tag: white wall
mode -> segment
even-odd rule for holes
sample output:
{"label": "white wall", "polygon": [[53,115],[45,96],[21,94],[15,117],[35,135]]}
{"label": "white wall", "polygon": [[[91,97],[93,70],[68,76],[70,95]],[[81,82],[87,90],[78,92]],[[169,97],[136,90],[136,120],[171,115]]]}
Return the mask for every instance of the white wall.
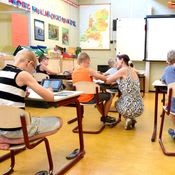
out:
{"label": "white wall", "polygon": [[0,52],[9,52],[7,51],[11,50],[12,46],[12,41],[11,37],[12,39],[11,26],[12,28],[11,23],[11,15],[3,14],[1,14],[0,17]]}
{"label": "white wall", "polygon": [[[39,1],[35,0],[25,0],[26,3],[29,3],[32,7],[32,5],[40,9],[48,10],[49,11],[57,15],[60,15],[64,17],[69,19],[70,18],[76,21],[76,27],[72,26],[68,24],[65,24],[59,21],[40,15],[31,12],[29,16],[30,16],[30,20],[29,18],[30,24],[30,33],[31,39],[30,44],[33,45],[43,45],[52,48],[56,45],[54,44],[56,44],[63,47],[75,47],[79,45],[79,36],[78,32],[79,28],[79,9],[68,4],[63,1],[59,0],[54,0],[50,1],[46,0]],[[34,38],[34,19],[38,19],[44,21],[45,23],[45,40],[44,42],[40,41],[36,41]],[[58,26],[59,26],[59,41],[52,40],[48,39],[48,24],[52,24]],[[69,30],[69,46],[63,45],[62,42],[62,27],[68,28]],[[9,4],[13,7],[8,1],[9,0],[0,0],[0,2],[2,2],[9,5]],[[75,0],[72,2],[76,2]]]}
{"label": "white wall", "polygon": [[[31,41],[32,45],[42,45],[44,44],[52,48],[56,44],[60,46],[67,47],[75,47],[79,45],[78,34],[79,23],[78,22],[79,17],[78,8],[77,8],[65,3],[66,2],[56,0],[52,0],[52,4],[51,2],[50,4],[48,0],[42,0],[42,3],[39,4],[41,5],[36,5],[39,3],[35,0],[32,0],[32,4],[37,7],[38,6],[39,6],[39,8],[51,11],[52,13],[60,15],[66,18],[71,18],[76,21],[77,26],[75,27],[68,24],[65,24],[61,22],[54,20],[51,19],[47,17],[33,13],[31,15],[31,35],[32,33]],[[45,21],[45,41],[44,43],[39,41],[34,40],[34,19],[39,19]],[[48,24],[51,24],[59,26],[59,41],[56,41],[48,39]],[[63,45],[62,42],[62,27],[68,28],[69,30],[69,46]]]}

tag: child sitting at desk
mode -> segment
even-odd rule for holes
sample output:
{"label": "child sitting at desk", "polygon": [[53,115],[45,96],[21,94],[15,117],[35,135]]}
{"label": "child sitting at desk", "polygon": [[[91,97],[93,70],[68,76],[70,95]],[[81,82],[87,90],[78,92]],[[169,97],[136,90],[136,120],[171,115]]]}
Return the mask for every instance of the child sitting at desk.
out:
{"label": "child sitting at desk", "polygon": [[110,67],[107,71],[103,73],[105,76],[114,74],[117,70],[116,65],[116,63],[114,59],[109,59],[108,62],[109,67]]}
{"label": "child sitting at desk", "polygon": [[40,64],[36,67],[36,72],[41,73],[47,74],[50,75],[55,75],[59,73],[55,72],[48,68],[48,61],[50,59],[43,54],[40,56],[39,56],[38,60]]}
{"label": "child sitting at desk", "polygon": [[[167,60],[168,66],[165,68],[164,73],[161,79],[162,81],[163,82],[167,84],[167,85],[171,83],[175,82],[175,50],[172,50],[168,52],[167,56]],[[175,115],[171,114],[170,115],[170,116],[172,119],[174,127],[172,130],[172,128],[168,129],[168,132],[170,136],[174,139],[175,139]],[[175,113],[175,98],[172,98],[171,105],[171,112]]]}
{"label": "child sitting at desk", "polygon": [[140,116],[143,112],[143,108],[144,108],[142,99],[140,93],[140,86],[139,79],[135,71],[130,67],[129,66],[129,62],[130,58],[126,55],[122,54],[124,55],[118,55],[117,58],[117,67],[118,71],[112,75],[108,77],[106,83],[112,84],[111,83],[116,81],[117,80],[118,87],[122,95],[120,96],[119,100],[116,101],[116,106],[117,110],[126,120],[125,125],[125,129],[128,130],[134,128],[136,121],[136,117]]}
{"label": "child sitting at desk", "polygon": [[[81,53],[80,53],[77,59],[78,66],[77,64],[77,66],[74,70],[72,74],[72,79],[73,83],[84,81],[93,82],[93,78],[99,79],[103,81],[107,80],[105,76],[98,73],[90,68],[89,69],[90,62],[90,58],[87,53],[83,52]],[[105,122],[107,124],[112,124],[116,123],[116,118],[108,116],[108,114],[112,101],[112,95],[108,93],[99,93],[99,101],[101,102],[105,101],[104,106],[104,115],[107,117],[101,117],[101,121]],[[79,100],[80,102],[85,103],[96,103],[96,99],[94,95],[92,94],[82,94],[84,95],[80,95]],[[103,115],[102,113],[101,106],[97,104],[97,108],[102,115]]]}
{"label": "child sitting at desk", "polygon": [[[42,86],[38,84],[31,74],[34,71],[37,64],[37,59],[32,51],[25,50],[21,50],[16,54],[14,65],[8,65],[3,68],[0,72],[0,105],[14,106],[18,108],[25,108],[25,100],[26,90],[27,86],[33,90],[47,101],[54,101],[54,95],[52,90],[43,88]],[[31,140],[44,137],[50,135],[54,133],[59,129],[62,124],[60,119],[56,117],[31,117],[31,123],[28,127],[28,134]],[[0,149],[8,149],[11,143],[16,144],[23,143],[23,136],[22,129],[18,128],[13,128],[1,129],[0,127]]]}

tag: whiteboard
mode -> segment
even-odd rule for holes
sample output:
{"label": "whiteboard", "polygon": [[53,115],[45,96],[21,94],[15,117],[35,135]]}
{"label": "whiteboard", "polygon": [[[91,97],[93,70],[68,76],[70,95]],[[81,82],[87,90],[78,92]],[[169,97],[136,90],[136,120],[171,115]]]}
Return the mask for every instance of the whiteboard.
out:
{"label": "whiteboard", "polygon": [[146,52],[146,60],[155,61],[166,61],[167,59],[167,52],[172,49],[175,49],[175,15],[174,17],[158,16],[159,17],[151,16],[153,17],[149,16],[151,17],[147,17],[146,27],[147,33]]}
{"label": "whiteboard", "polygon": [[144,52],[145,34],[145,22],[144,18],[121,18],[117,20],[117,32],[116,34],[117,40],[116,50],[117,54],[127,54],[130,58],[131,60],[142,61],[144,58]]}

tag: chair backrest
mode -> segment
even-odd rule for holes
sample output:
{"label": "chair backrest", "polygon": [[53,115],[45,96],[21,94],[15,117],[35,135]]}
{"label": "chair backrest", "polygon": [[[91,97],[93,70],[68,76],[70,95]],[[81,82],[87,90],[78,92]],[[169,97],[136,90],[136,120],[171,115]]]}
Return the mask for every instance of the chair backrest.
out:
{"label": "chair backrest", "polygon": [[49,75],[42,73],[37,72],[33,74],[33,77],[38,81],[36,82],[40,82],[44,79],[49,79]]}
{"label": "chair backrest", "polygon": [[172,89],[172,93],[171,97],[175,97],[175,81],[174,83],[170,83],[168,86],[168,96],[171,88]]}
{"label": "chair backrest", "polygon": [[18,109],[20,108],[10,106],[0,105],[0,128],[7,128],[5,129],[12,128],[17,128],[22,127],[21,122],[20,116],[25,116],[26,121],[27,125],[30,124],[30,117],[29,113],[23,110],[24,109]]}
{"label": "chair backrest", "polygon": [[169,84],[168,85],[168,92],[167,90],[168,99],[167,112],[168,116],[170,114],[171,104],[171,98],[174,97],[175,97],[175,83],[171,83]]}
{"label": "chair backrest", "polygon": [[85,95],[86,94],[96,94],[96,89],[97,87],[99,91],[100,88],[99,85],[94,83],[95,82],[91,82],[83,81],[82,82],[78,82],[73,84],[77,91],[83,91]]}

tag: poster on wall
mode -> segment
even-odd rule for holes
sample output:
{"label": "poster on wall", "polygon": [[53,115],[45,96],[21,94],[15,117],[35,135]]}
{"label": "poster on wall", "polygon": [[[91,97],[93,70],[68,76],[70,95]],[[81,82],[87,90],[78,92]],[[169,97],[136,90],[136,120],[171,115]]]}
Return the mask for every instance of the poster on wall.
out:
{"label": "poster on wall", "polygon": [[12,46],[14,47],[18,47],[16,46],[21,45],[25,46],[29,45],[29,40],[28,23],[28,16],[24,15],[18,14],[13,13],[11,16],[12,16]]}
{"label": "poster on wall", "polygon": [[45,41],[45,32],[44,25],[44,21],[39,21],[41,20],[34,19],[34,32],[35,40],[41,41]]}
{"label": "poster on wall", "polygon": [[69,45],[69,29],[62,27],[62,44],[67,45]]}
{"label": "poster on wall", "polygon": [[99,5],[80,5],[80,47],[83,49],[109,49],[110,47],[109,42],[110,44],[109,34],[110,36],[110,4],[101,4]]}
{"label": "poster on wall", "polygon": [[48,24],[48,38],[52,40],[59,40],[59,27],[51,24]]}

